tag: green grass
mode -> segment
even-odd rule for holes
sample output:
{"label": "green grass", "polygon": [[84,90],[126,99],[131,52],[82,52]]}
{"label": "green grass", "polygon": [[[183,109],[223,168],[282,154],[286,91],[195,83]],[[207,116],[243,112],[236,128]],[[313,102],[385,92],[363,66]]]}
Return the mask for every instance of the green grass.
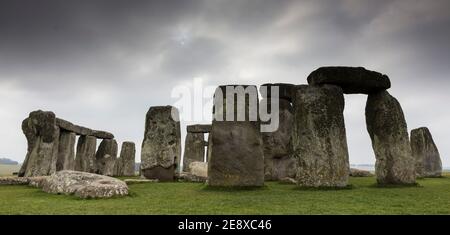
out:
{"label": "green grass", "polygon": [[344,190],[302,190],[293,185],[282,184],[275,182],[267,182],[265,187],[258,189],[246,190],[212,189],[198,183],[150,183],[130,185],[131,195],[123,198],[101,199],[79,199],[73,196],[47,194],[38,189],[26,186],[0,186],[0,214],[450,214],[450,177],[418,180],[419,186],[384,188],[375,187],[375,181],[374,177],[364,178],[350,178],[351,187]]}

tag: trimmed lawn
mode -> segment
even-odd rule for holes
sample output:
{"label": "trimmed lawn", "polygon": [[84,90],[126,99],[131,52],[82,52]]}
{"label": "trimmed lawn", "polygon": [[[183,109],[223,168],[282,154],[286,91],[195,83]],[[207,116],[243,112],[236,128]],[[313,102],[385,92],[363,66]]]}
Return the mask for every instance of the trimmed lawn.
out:
{"label": "trimmed lawn", "polygon": [[380,188],[375,186],[375,178],[350,178],[351,189],[331,190],[313,190],[299,189],[294,185],[288,185],[275,182],[267,182],[265,188],[248,190],[214,189],[208,188],[199,183],[146,183],[129,185],[131,195],[123,198],[101,199],[79,199],[73,196],[47,194],[38,189],[26,186],[0,186],[0,214],[450,214],[450,179],[448,176],[441,178],[418,180],[419,186],[409,187],[402,187]]}

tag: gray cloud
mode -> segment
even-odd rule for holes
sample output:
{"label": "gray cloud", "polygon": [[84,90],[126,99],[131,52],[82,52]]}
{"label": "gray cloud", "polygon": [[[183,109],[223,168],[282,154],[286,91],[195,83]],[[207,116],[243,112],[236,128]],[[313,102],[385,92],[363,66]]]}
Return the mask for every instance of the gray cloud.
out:
{"label": "gray cloud", "polygon": [[[20,129],[20,124],[30,111],[41,108],[55,111],[59,116],[84,125],[114,132],[119,141],[131,140],[140,145],[143,135],[145,113],[150,106],[171,104],[176,101],[170,95],[173,87],[182,84],[190,84],[195,77],[203,77],[206,85],[242,83],[259,85],[268,82],[306,83],[306,77],[312,70],[325,65],[341,65],[362,66],[388,74],[394,87],[389,91],[401,101],[410,129],[424,125],[430,128],[440,149],[445,165],[450,166],[449,125],[450,112],[444,108],[450,97],[447,91],[450,86],[448,61],[450,56],[450,24],[449,1],[410,1],[402,0],[366,1],[347,0],[335,1],[257,1],[253,0],[235,1],[212,0],[154,1],[84,1],[42,1],[5,0],[0,3],[0,128],[3,132],[0,138],[0,155],[22,161],[25,155],[25,139]],[[365,126],[364,107],[366,96],[346,96],[347,105],[345,113],[351,158],[353,163],[373,163],[374,159]]]}

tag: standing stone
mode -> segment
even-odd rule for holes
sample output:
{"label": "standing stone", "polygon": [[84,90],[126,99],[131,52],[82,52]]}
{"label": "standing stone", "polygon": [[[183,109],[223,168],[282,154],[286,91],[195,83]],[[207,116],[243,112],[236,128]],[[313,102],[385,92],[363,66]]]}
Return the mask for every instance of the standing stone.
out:
{"label": "standing stone", "polygon": [[22,129],[27,139],[28,146],[27,153],[25,160],[20,170],[18,175],[26,177],[49,175],[56,171],[56,164],[58,156],[59,129],[56,125],[55,116],[54,112],[46,112],[39,110],[30,113],[28,118],[22,122]]}
{"label": "standing stone", "polygon": [[[221,86],[216,91],[214,102],[214,113],[216,117],[223,115],[223,121],[215,119],[212,124],[212,129],[209,135],[208,158],[208,185],[213,186],[263,186],[264,182],[264,155],[259,121],[251,119],[251,106],[255,108],[257,114],[258,100],[256,86],[239,86],[241,88],[245,88],[247,92],[251,92],[252,96],[244,92],[234,94],[235,99],[233,104],[231,101],[229,103],[234,105],[234,121],[225,118],[227,109],[226,102],[227,98],[231,98],[234,96],[226,93],[226,86]],[[245,110],[245,117],[244,121],[236,121],[237,115],[236,108],[240,108]],[[239,100],[244,101],[244,107],[238,107]],[[219,99],[218,93],[222,91],[223,99]],[[238,86],[231,86],[235,88]]]}
{"label": "standing stone", "polygon": [[189,166],[191,162],[203,162],[204,160],[205,151],[204,140],[204,133],[190,133],[188,132],[186,136],[183,160],[183,171],[185,172],[189,172]]}
{"label": "standing stone", "polygon": [[147,113],[146,117],[144,139],[142,144],[141,159],[141,174],[148,179],[157,179],[161,181],[172,181],[174,178],[174,174],[181,157],[181,134],[178,110],[174,107],[170,106],[157,106],[155,107],[151,107]]}
{"label": "standing stone", "polygon": [[103,139],[99,146],[95,156],[95,172],[96,174],[112,176],[114,172],[114,167],[115,161],[117,157],[118,148],[117,141],[114,139]]}
{"label": "standing stone", "polygon": [[296,178],[299,186],[306,187],[347,187],[349,171],[349,160],[343,112],[344,108],[344,100],[343,93],[341,88],[333,85],[324,85],[320,87],[304,86],[299,86],[293,103],[294,109],[294,122],[292,138],[293,154],[296,159],[298,164],[297,174]]}
{"label": "standing stone", "polygon": [[114,176],[115,172],[115,167],[117,158],[108,154],[105,154],[101,161],[103,168],[101,171],[102,175],[109,176]]}
{"label": "standing stone", "polygon": [[59,141],[58,157],[56,165],[56,171],[67,170],[74,170],[75,164],[75,149],[76,135],[75,133],[61,130],[60,132]]}
{"label": "standing stone", "polygon": [[366,106],[366,119],[367,129],[372,141],[372,145],[376,159],[376,175],[378,184],[415,184],[415,161],[412,155],[405,118],[399,102],[386,91],[376,93],[369,94]]}
{"label": "standing stone", "polygon": [[272,161],[273,161],[272,166],[273,164],[271,175],[272,173],[272,180],[280,180],[284,178],[295,178],[297,173],[297,162],[295,158],[291,155],[287,155],[281,158],[273,158]]}
{"label": "standing stone", "polygon": [[124,167],[123,164],[123,159],[120,157],[115,160],[114,165],[113,176],[124,176],[123,167]]}
{"label": "standing stone", "polygon": [[422,128],[415,129],[411,131],[411,144],[412,154],[416,161],[415,166],[416,176],[421,177],[441,177],[442,171],[442,164],[439,152],[435,144],[429,129],[425,127],[420,127]]}
{"label": "standing stone", "polygon": [[93,173],[95,172],[95,163],[96,143],[97,139],[95,137],[91,136],[80,136],[78,140],[76,153],[75,166],[75,170],[78,171]]}
{"label": "standing stone", "polygon": [[135,147],[135,143],[133,142],[123,142],[119,159],[116,161],[120,163],[119,164],[121,169],[117,171],[120,175],[121,176],[134,176],[135,174],[135,151],[136,153]]}
{"label": "standing stone", "polygon": [[202,177],[207,178],[208,174],[207,175],[208,163],[206,162],[191,162],[189,166],[190,171],[188,172],[191,174],[198,177]]}
{"label": "standing stone", "polygon": [[[289,102],[292,102],[295,95],[296,89],[296,85],[292,84],[282,83],[276,83],[272,84],[268,83],[267,84],[263,84],[260,89],[261,95],[264,98],[272,98],[271,89],[273,87],[278,87],[278,97],[272,97],[281,99],[286,100]],[[261,89],[264,88],[266,89]]]}
{"label": "standing stone", "polygon": [[282,99],[276,99],[270,98],[261,100],[261,105],[268,104],[268,112],[271,112],[270,106],[271,104],[271,100],[275,100],[279,102],[279,113],[277,117],[278,119],[278,129],[273,132],[262,132],[262,136],[264,149],[265,175],[265,180],[278,180],[286,177],[295,178],[295,160],[292,156],[291,143],[291,136],[293,121],[293,109],[291,104],[288,100]]}

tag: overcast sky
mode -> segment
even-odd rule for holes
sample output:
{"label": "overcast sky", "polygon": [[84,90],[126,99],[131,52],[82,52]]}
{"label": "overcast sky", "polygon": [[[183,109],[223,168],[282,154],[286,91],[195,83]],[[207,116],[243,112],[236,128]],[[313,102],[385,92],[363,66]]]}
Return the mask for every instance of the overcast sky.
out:
{"label": "overcast sky", "polygon": [[[0,0],[0,157],[6,157],[22,162],[26,153],[26,140],[21,130],[21,123],[30,111],[40,109],[54,111],[57,116],[91,128],[106,130],[114,133],[118,141],[134,141],[137,145],[137,161],[140,161],[140,146],[143,138],[145,115],[150,106],[174,104],[178,99],[171,98],[172,87],[192,84],[194,78],[201,78],[205,86],[215,86],[221,84],[259,84],[279,82],[305,84],[307,75],[320,66],[335,65],[361,66],[387,74],[391,79],[392,87],[389,91],[403,106],[409,130],[422,126],[429,127],[438,146],[444,166],[450,166],[450,105],[450,0],[363,1],[353,0],[308,1],[218,0],[174,1],[111,1],[84,0],[48,1]],[[364,108],[366,99],[365,95],[347,95],[345,116],[351,164],[374,163],[375,159],[365,125]]]}

